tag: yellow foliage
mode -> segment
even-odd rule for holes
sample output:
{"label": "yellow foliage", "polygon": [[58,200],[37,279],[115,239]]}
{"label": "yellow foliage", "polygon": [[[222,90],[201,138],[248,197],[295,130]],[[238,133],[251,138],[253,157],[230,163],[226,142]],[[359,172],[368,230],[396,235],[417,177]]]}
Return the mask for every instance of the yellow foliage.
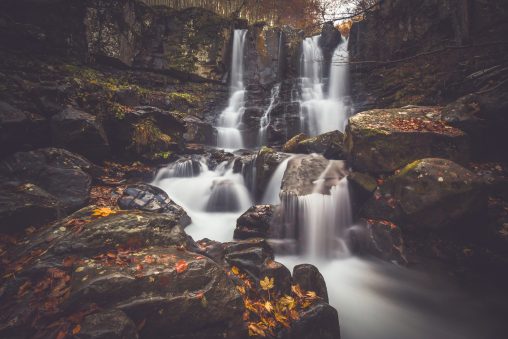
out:
{"label": "yellow foliage", "polygon": [[274,285],[274,278],[270,278],[266,277],[264,279],[260,281],[261,288],[266,291],[272,289],[273,289]]}
{"label": "yellow foliage", "polygon": [[117,212],[108,207],[102,207],[100,208],[94,209],[92,212],[92,216],[100,218],[101,217],[106,217],[112,214],[116,214]]}

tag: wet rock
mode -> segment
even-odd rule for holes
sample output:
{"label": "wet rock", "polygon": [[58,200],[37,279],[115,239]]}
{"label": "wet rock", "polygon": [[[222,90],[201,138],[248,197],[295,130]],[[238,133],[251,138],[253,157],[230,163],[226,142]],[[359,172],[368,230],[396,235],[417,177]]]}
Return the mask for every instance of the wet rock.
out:
{"label": "wet rock", "polygon": [[194,117],[189,116],[183,119],[186,127],[186,131],[183,136],[186,142],[191,143],[206,144],[210,145],[215,143],[216,139],[216,131],[211,124],[205,122],[199,119]]}
{"label": "wet rock", "polygon": [[180,224],[184,227],[191,223],[191,219],[184,210],[184,209],[171,200],[167,194],[161,189],[148,184],[135,184],[127,187],[118,201],[119,207],[125,210],[129,210],[134,209],[148,212],[163,213],[170,214],[178,219]]}
{"label": "wet rock", "polygon": [[448,159],[460,163],[467,163],[470,157],[470,151],[468,139],[464,132],[446,124],[441,121],[441,108],[407,106],[403,108],[393,109],[372,110],[360,113],[350,118],[346,129],[345,144],[346,150],[355,170],[374,173],[392,172],[412,161],[428,157],[438,157]]}
{"label": "wet rock", "polygon": [[405,245],[401,229],[395,224],[386,220],[363,219],[360,223],[364,228],[360,230],[352,235],[352,245],[351,247],[354,252],[361,255],[370,255],[386,261],[394,262],[400,265],[404,265],[408,264],[405,252]]}
{"label": "wet rock", "polygon": [[256,205],[258,206],[253,206],[238,218],[234,234],[234,239],[242,240],[250,238],[266,238],[273,218],[276,207],[272,205]]}
{"label": "wet rock", "polygon": [[267,147],[262,147],[257,155],[255,163],[256,170],[255,175],[256,173],[256,197],[261,198],[273,174],[277,168],[283,161],[289,157],[289,155],[283,153],[277,152],[272,149]]}
{"label": "wet rock", "polygon": [[300,315],[300,319],[292,323],[291,327],[282,331],[278,336],[278,338],[285,339],[293,338],[310,339],[340,339],[340,329],[338,315],[337,311],[330,305],[324,302],[319,302],[312,305]]}
{"label": "wet rock", "polygon": [[329,76],[330,65],[333,54],[336,48],[342,41],[341,32],[334,26],[333,22],[327,22],[323,25],[321,34],[318,43],[321,48],[323,56],[323,68],[325,77]]}
{"label": "wet rock", "polygon": [[353,172],[348,175],[348,179],[353,205],[353,209],[357,210],[370,198],[377,188],[377,180],[368,174],[357,172]]}
{"label": "wet rock", "polygon": [[417,231],[441,229],[456,224],[463,228],[470,224],[474,224],[475,220],[483,215],[486,207],[486,199],[483,182],[473,173],[450,160],[434,158],[428,158],[415,161],[403,168],[396,174],[385,181],[368,201],[364,208],[363,215],[369,219],[378,219],[391,221],[398,225],[404,230],[413,230]]}
{"label": "wet rock", "polygon": [[[241,298],[222,268],[211,260],[194,252],[199,248],[184,232],[177,219],[172,215],[139,211],[125,211],[103,217],[91,217],[95,207],[91,206],[75,213],[71,216],[32,236],[28,246],[20,246],[9,253],[14,264],[22,260],[24,268],[16,275],[20,278],[10,280],[4,291],[3,300],[18,300],[14,303],[2,303],[0,321],[7,325],[0,328],[1,337],[17,328],[38,326],[27,317],[33,309],[25,305],[34,298],[33,290],[28,290],[18,299],[19,287],[27,282],[36,285],[47,273],[65,292],[50,300],[57,307],[48,311],[37,303],[32,305],[40,311],[36,322],[64,318],[83,309],[93,309],[92,304],[107,312],[90,317],[82,324],[83,330],[93,330],[84,324],[96,324],[95,329],[109,333],[130,328],[129,322],[117,310],[123,311],[134,324],[145,324],[138,328],[142,337],[158,338],[162,336],[171,338],[192,337],[204,338],[235,337],[232,333],[242,328],[242,314],[243,306]],[[36,297],[43,298],[56,290],[41,288]],[[111,323],[117,322],[116,331],[103,322],[104,319],[111,319]],[[38,260],[25,260],[34,255]]]}
{"label": "wet rock", "polygon": [[300,153],[299,148],[299,143],[310,138],[309,136],[303,133],[299,133],[286,142],[283,147],[283,151],[289,153]]}
{"label": "wet rock", "polygon": [[281,194],[301,196],[311,194],[314,189],[314,182],[319,179],[324,170],[327,168],[329,161],[321,155],[307,155],[305,156],[295,157],[289,161],[283,177],[281,189]]}
{"label": "wet rock", "polygon": [[103,128],[95,116],[72,107],[68,107],[58,114],[53,116],[51,120],[51,128],[52,138],[55,145],[83,155],[90,159],[97,160],[101,160],[107,157],[110,153],[108,140]]}
{"label": "wet rock", "polygon": [[327,159],[344,159],[345,155],[343,143],[344,136],[339,130],[326,133],[313,137],[308,137],[304,134],[299,134],[287,142],[284,146],[284,150],[285,152],[306,154],[317,153],[323,154]]}
{"label": "wet rock", "polygon": [[114,309],[115,310],[103,311],[86,316],[81,325],[81,331],[75,336],[80,339],[138,339],[138,334],[137,329],[135,324],[132,320],[128,318],[126,314],[120,310]]}
{"label": "wet rock", "polygon": [[45,118],[37,114],[25,112],[12,106],[5,102],[0,101],[0,157],[22,150],[43,146],[49,143],[48,133],[49,127]]}
{"label": "wet rock", "polygon": [[[74,274],[71,283],[71,292],[67,304],[71,307],[84,300],[97,303],[104,307],[120,309],[136,323],[145,322],[140,332],[140,337],[159,338],[179,338],[184,337],[211,338],[232,337],[227,334],[242,325],[242,299],[222,269],[210,259],[188,252],[180,251],[173,247],[154,247],[141,252],[156,261],[153,265],[145,264],[143,270],[137,270],[133,264],[123,268],[106,268],[106,272],[100,275],[93,269],[86,269],[78,274]],[[90,277],[85,281],[81,281],[84,276]],[[168,261],[168,266],[162,263]]]}
{"label": "wet rock", "polygon": [[71,212],[85,205],[89,198],[89,194],[91,187],[92,178],[90,174],[99,171],[96,167],[83,157],[65,150],[56,148],[45,148],[27,152],[21,152],[14,154],[0,162],[0,175],[4,176],[15,182],[22,183],[33,183],[58,199],[63,207],[67,212]]}
{"label": "wet rock", "polygon": [[293,282],[299,285],[303,290],[312,291],[316,292],[317,296],[318,296],[328,303],[328,296],[326,284],[324,279],[317,267],[309,264],[301,264],[294,267],[293,272]]}
{"label": "wet rock", "polygon": [[266,277],[273,278],[277,283],[275,287],[277,291],[287,294],[290,293],[292,281],[290,272],[285,266],[278,262],[274,261],[274,254],[272,249],[266,240],[258,238],[253,238],[247,240],[224,244],[224,261],[229,265],[238,267],[252,278],[258,281]]}
{"label": "wet rock", "polygon": [[54,220],[59,217],[62,212],[62,208],[59,201],[56,198],[37,186],[32,184],[23,184],[19,185],[9,184],[2,184],[0,187],[0,220],[2,220],[0,227],[0,233],[9,233],[20,232],[27,227],[41,225]]}

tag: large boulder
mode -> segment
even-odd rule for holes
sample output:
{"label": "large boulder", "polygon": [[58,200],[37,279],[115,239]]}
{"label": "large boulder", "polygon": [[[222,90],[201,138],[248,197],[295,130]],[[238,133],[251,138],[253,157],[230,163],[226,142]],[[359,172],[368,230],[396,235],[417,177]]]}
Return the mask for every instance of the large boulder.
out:
{"label": "large boulder", "polygon": [[287,142],[283,148],[285,152],[305,154],[318,153],[322,154],[329,159],[344,159],[345,155],[343,143],[344,135],[338,130],[336,131],[329,132],[313,137],[308,137],[303,134],[298,134]]}
{"label": "large boulder", "polygon": [[441,121],[441,109],[433,107],[421,107],[409,106],[404,108],[392,109],[381,109],[362,112],[350,118],[346,130],[345,147],[354,169],[372,173],[383,173],[392,172],[410,162],[427,157],[438,157],[452,160],[462,164],[467,163],[470,157],[470,150],[468,138],[464,132]]}
{"label": "large boulder", "polygon": [[415,161],[403,168],[396,174],[386,180],[378,189],[364,207],[363,214],[367,219],[378,219],[391,221],[405,229],[418,231],[427,230],[438,230],[461,221],[460,225],[464,226],[468,223],[473,223],[477,217],[483,215],[486,204],[486,197],[484,193],[484,184],[475,174],[450,160],[435,158],[428,158]]}
{"label": "large boulder", "polygon": [[[83,338],[108,333],[108,337],[135,338],[139,332],[139,337],[160,338],[232,338],[241,337],[243,304],[240,296],[222,268],[218,264],[206,257],[195,253],[197,246],[183,231],[177,217],[172,215],[139,211],[113,212],[106,216],[93,216],[94,207],[87,207],[31,237],[29,246],[20,246],[9,252],[10,261],[6,268],[8,274],[15,271],[16,279],[7,280],[2,298],[0,321],[0,336],[4,337],[14,333],[22,336],[27,333],[37,333],[43,337],[55,337],[60,328],[46,325],[59,319],[62,324],[73,317],[85,317],[81,327]],[[35,313],[38,318],[30,318]]]}
{"label": "large boulder", "polygon": [[92,178],[91,174],[96,172],[97,168],[86,159],[78,155],[62,149],[52,148],[45,148],[27,152],[18,152],[0,162],[0,175],[13,182],[20,183],[30,183],[38,186],[56,198],[67,212],[72,212],[84,206],[89,201],[89,193],[91,188]]}
{"label": "large boulder", "polygon": [[270,226],[274,217],[276,206],[270,205],[256,205],[258,206],[253,206],[238,218],[234,234],[234,239],[242,240],[250,238],[266,238],[269,232]]}
{"label": "large boulder", "polygon": [[184,227],[190,224],[191,220],[183,208],[170,199],[166,192],[159,188],[148,184],[139,183],[127,186],[123,192],[117,203],[119,207],[125,210],[131,210],[133,209],[150,212],[171,214],[179,219],[179,223]]}
{"label": "large boulder", "polygon": [[313,193],[315,185],[315,181],[318,180],[329,164],[329,161],[321,155],[310,154],[310,155],[294,157],[289,161],[283,177],[281,191],[281,195],[289,195],[304,196]]}
{"label": "large boulder", "polygon": [[62,209],[60,202],[56,198],[37,186],[32,184],[23,184],[19,185],[7,184],[2,184],[0,187],[0,219],[2,221],[0,225],[0,233],[5,233],[18,232],[29,226],[41,225],[54,220],[60,216]]}
{"label": "large boulder", "polygon": [[0,101],[0,157],[18,151],[33,147],[43,146],[49,142],[48,133],[48,125],[46,119],[38,114],[25,112],[12,106],[5,102]]}
{"label": "large boulder", "polygon": [[102,126],[95,116],[72,107],[68,107],[58,114],[53,116],[51,120],[51,127],[53,143],[58,146],[83,155],[90,159],[97,160],[101,160],[107,157],[110,153],[108,139]]}

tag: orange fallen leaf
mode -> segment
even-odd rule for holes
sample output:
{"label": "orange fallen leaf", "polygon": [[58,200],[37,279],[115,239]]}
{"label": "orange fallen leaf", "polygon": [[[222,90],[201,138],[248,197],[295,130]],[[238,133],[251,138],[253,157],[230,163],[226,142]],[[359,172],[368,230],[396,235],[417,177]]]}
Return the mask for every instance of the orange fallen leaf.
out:
{"label": "orange fallen leaf", "polygon": [[75,326],[72,330],[72,334],[74,335],[78,334],[81,330],[81,326],[79,324]]}
{"label": "orange fallen leaf", "polygon": [[177,273],[181,273],[187,270],[188,266],[188,265],[186,261],[182,259],[183,260],[179,260],[175,265],[175,266]]}

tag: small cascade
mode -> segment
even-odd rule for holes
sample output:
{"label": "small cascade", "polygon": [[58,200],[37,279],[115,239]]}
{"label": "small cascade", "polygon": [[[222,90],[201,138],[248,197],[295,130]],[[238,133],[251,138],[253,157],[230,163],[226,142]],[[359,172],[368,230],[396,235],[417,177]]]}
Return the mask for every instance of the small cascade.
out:
{"label": "small cascade", "polygon": [[194,177],[199,175],[202,169],[205,165],[198,160],[190,158],[192,159],[183,159],[175,162],[167,167],[160,170],[157,174],[155,181],[158,181],[166,178],[177,177]]}
{"label": "small cascade", "polygon": [[264,204],[268,204],[277,205],[281,203],[280,197],[279,195],[281,187],[282,180],[288,164],[293,157],[289,157],[279,164],[276,170],[273,174],[267,186],[262,198],[261,203]]}
{"label": "small cascade", "polygon": [[226,108],[219,117],[218,122],[216,127],[218,132],[217,146],[226,149],[239,149],[243,147],[243,138],[240,130],[243,114],[245,110],[245,88],[243,79],[244,75],[244,49],[247,30],[234,30],[231,74],[230,97]]}
{"label": "small cascade", "polygon": [[258,144],[261,146],[266,144],[267,140],[267,129],[271,122],[271,113],[274,107],[276,106],[280,91],[280,82],[272,88],[271,92],[271,96],[270,103],[267,109],[265,110],[263,115],[260,120],[260,126],[258,140]]}
{"label": "small cascade", "polygon": [[350,253],[344,240],[347,231],[352,225],[353,221],[349,190],[345,165],[343,161],[331,161],[315,183],[313,193],[303,196],[289,195],[283,196],[281,205],[283,216],[281,224],[282,229],[278,231],[278,235],[289,241],[297,240],[297,251],[302,253],[312,258],[336,258],[342,256],[346,256]]}
{"label": "small cascade", "polygon": [[[312,136],[335,130],[344,131],[350,109],[347,103],[347,63],[348,59],[347,40],[337,46],[333,54],[329,79],[323,78],[323,55],[318,43],[320,36],[314,36],[303,41],[302,47],[301,72],[302,76],[301,83],[301,94],[300,111],[301,127],[302,131]],[[325,87],[329,89],[325,93]],[[324,83],[327,79],[329,83]]]}

